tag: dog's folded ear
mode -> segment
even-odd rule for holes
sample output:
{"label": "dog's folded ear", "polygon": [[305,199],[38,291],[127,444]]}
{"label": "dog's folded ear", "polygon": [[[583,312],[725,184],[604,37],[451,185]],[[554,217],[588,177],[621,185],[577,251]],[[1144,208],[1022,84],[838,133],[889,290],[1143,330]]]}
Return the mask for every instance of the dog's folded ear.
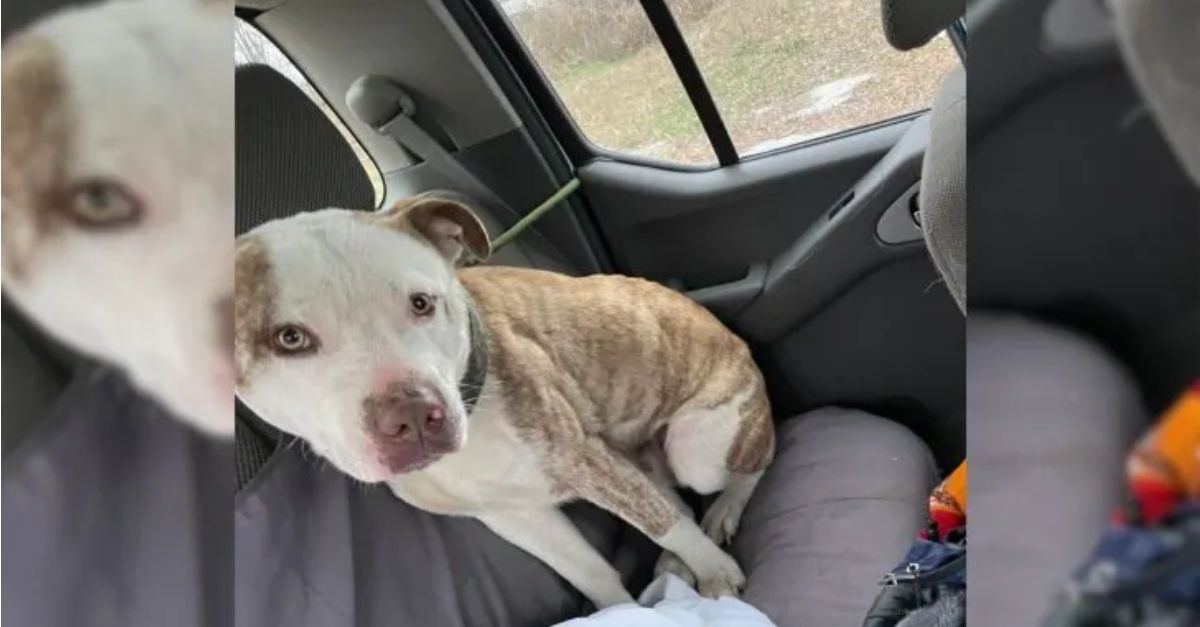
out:
{"label": "dog's folded ear", "polygon": [[464,262],[463,255],[464,250],[478,261],[484,261],[490,256],[491,244],[485,227],[476,215],[465,202],[446,194],[428,193],[400,201],[383,215],[390,220],[398,220],[405,226],[426,239],[452,263]]}

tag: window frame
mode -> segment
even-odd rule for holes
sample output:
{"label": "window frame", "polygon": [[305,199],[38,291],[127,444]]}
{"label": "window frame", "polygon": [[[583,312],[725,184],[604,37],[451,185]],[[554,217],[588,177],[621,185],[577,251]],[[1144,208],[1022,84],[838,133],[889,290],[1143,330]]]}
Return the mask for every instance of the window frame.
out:
{"label": "window frame", "polygon": [[[465,9],[465,13],[451,10],[456,18],[468,15],[482,28],[483,34],[497,49],[501,57],[516,75],[561,145],[574,166],[599,159],[674,171],[689,172],[711,171],[794,151],[899,124],[907,123],[927,113],[928,107],[765,151],[740,155],[732,141],[712,95],[666,0],[638,0],[675,72],[705,133],[717,163],[699,164],[670,161],[600,146],[589,139],[574,119],[568,108],[511,21],[496,0],[447,0],[447,5]],[[961,60],[965,60],[965,32],[956,27],[946,30]]]}

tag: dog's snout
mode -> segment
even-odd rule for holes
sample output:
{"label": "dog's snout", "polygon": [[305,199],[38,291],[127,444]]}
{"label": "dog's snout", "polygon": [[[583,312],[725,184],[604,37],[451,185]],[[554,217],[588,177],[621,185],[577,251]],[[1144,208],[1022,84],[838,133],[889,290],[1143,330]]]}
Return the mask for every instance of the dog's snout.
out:
{"label": "dog's snout", "polygon": [[373,412],[367,416],[369,425],[376,437],[389,439],[412,440],[420,440],[435,434],[444,428],[446,416],[444,405],[423,398],[391,397],[375,404]]}
{"label": "dog's snout", "polygon": [[433,386],[412,380],[388,384],[382,392],[377,392],[369,396],[364,403],[364,426],[381,463],[393,473],[400,473],[422,468],[444,454],[456,449],[458,442],[458,427],[453,417],[449,415],[443,397]]}

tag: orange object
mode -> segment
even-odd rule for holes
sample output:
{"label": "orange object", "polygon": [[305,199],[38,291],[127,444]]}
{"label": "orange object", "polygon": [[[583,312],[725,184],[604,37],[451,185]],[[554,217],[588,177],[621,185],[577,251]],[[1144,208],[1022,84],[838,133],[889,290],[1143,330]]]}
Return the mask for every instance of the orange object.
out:
{"label": "orange object", "polygon": [[1171,512],[1178,503],[1184,500],[1200,499],[1200,382],[1197,382],[1167,411],[1157,425],[1139,441],[1127,460],[1126,467],[1130,488],[1145,523],[1154,524]]}
{"label": "orange object", "polygon": [[929,497],[929,516],[931,521],[936,528],[938,536],[943,539],[952,531],[963,527],[966,523],[968,497],[967,474],[967,463],[965,459],[951,474],[938,485]]}

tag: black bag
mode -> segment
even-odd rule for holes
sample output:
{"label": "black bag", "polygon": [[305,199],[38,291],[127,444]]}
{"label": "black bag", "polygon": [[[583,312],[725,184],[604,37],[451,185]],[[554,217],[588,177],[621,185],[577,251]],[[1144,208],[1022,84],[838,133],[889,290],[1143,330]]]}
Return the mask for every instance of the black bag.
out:
{"label": "black bag", "polygon": [[966,550],[964,544],[917,539],[899,565],[885,576],[881,583],[882,589],[867,614],[862,627],[959,627],[965,625]]}

